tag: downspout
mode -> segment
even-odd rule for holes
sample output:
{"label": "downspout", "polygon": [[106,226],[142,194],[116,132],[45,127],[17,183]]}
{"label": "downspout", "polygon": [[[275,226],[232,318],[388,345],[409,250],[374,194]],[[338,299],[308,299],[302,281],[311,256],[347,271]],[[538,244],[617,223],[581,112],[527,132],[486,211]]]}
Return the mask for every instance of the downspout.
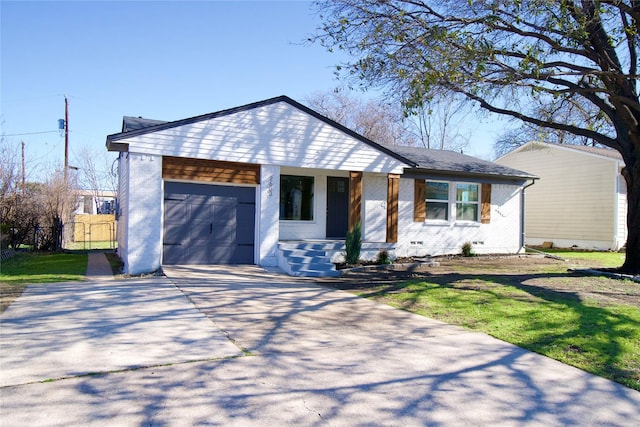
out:
{"label": "downspout", "polygon": [[537,178],[532,178],[532,182],[528,184],[522,188],[521,207],[521,225],[520,250],[525,250],[525,190],[530,187],[534,185]]}

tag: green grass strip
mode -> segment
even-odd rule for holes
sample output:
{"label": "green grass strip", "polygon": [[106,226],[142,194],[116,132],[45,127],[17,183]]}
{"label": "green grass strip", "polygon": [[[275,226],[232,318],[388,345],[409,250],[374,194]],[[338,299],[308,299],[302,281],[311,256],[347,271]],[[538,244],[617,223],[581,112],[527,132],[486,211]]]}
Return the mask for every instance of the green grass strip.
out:
{"label": "green grass strip", "polygon": [[0,281],[5,284],[14,285],[84,280],[86,274],[88,255],[85,253],[19,253],[13,258],[7,261],[3,261],[0,267]]}
{"label": "green grass strip", "polygon": [[580,260],[590,262],[594,264],[594,266],[607,267],[614,268],[619,267],[625,262],[625,254],[620,252],[604,252],[574,251],[563,249],[562,250],[556,249],[543,249],[544,252],[569,260]]}

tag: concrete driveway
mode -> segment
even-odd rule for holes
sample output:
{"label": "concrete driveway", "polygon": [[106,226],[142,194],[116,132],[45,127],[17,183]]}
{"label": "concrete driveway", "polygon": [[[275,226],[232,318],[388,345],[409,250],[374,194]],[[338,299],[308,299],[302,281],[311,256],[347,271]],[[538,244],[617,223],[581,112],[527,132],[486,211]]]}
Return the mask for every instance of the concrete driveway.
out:
{"label": "concrete driveway", "polygon": [[640,417],[640,393],[489,337],[360,299],[349,294],[314,285],[312,281],[268,273],[257,267],[170,267],[164,277],[31,286],[1,317],[0,415],[1,425],[261,425],[401,426],[428,425],[634,425]]}

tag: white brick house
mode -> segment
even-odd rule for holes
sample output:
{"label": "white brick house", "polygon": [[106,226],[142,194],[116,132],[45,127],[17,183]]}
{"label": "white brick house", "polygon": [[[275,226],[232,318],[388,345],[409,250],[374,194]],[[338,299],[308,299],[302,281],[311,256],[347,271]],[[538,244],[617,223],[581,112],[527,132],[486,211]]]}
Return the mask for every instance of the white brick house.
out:
{"label": "white brick house", "polygon": [[[536,177],[527,173],[453,152],[379,145],[285,96],[226,110],[171,122],[124,117],[122,132],[106,137],[109,151],[119,151],[119,203],[118,249],[127,273],[138,274],[156,270],[163,264],[205,264],[244,263],[281,267],[291,274],[321,274],[323,269],[297,265],[305,262],[303,258],[321,258],[342,250],[341,243],[350,227],[359,222],[363,231],[363,255],[371,257],[384,248],[399,257],[459,253],[464,242],[471,242],[476,253],[515,253],[522,249],[522,194],[524,186]],[[291,246],[292,242],[305,242],[308,253],[300,253],[300,246]],[[330,264],[325,273],[335,272]]]}

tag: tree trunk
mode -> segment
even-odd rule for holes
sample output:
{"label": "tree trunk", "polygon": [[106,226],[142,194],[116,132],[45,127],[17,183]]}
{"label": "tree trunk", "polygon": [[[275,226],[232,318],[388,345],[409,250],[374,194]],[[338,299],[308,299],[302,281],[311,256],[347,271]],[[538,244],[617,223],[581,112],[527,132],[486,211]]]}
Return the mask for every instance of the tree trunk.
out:
{"label": "tree trunk", "polygon": [[62,243],[62,239],[63,225],[62,221],[59,217],[55,217],[53,222],[52,231],[52,250],[55,252],[60,252],[63,250]]}
{"label": "tree trunk", "polygon": [[626,258],[622,267],[622,271],[633,274],[640,274],[640,176],[640,161],[637,161],[638,156],[633,156],[632,159],[628,159],[622,173],[625,178],[627,186],[627,199],[628,203],[627,220],[627,227],[628,233],[626,245]]}

